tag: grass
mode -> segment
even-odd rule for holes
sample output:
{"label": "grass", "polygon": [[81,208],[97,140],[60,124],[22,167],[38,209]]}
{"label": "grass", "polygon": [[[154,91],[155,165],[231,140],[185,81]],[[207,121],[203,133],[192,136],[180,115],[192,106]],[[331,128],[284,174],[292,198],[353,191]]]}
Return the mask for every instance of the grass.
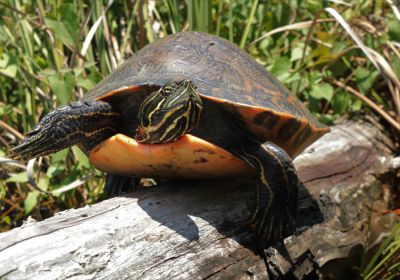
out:
{"label": "grass", "polygon": [[376,279],[396,279],[400,274],[400,221],[394,225],[390,234],[382,243],[377,251],[363,271],[363,279],[367,280]]}
{"label": "grass", "polygon": [[[398,9],[388,1],[291,1],[233,0],[213,1],[209,0],[109,1],[71,1],[42,0],[36,1],[0,0],[0,156],[6,156],[10,148],[16,145],[24,132],[29,131],[41,116],[58,106],[80,98],[86,92],[141,47],[168,34],[189,30],[209,32],[225,38],[243,48],[304,101],[315,116],[330,125],[337,119],[356,114],[377,114],[397,142],[400,128],[400,18]],[[102,197],[103,175],[91,167],[85,154],[75,147],[40,159],[31,167],[2,158],[0,174],[0,232],[20,225],[29,214],[39,220],[64,209],[78,207],[98,201]],[[40,193],[34,188],[34,183],[49,193]],[[35,181],[28,178],[29,169],[35,176]],[[368,267],[368,277],[376,274]],[[386,257],[377,257],[376,263]]]}

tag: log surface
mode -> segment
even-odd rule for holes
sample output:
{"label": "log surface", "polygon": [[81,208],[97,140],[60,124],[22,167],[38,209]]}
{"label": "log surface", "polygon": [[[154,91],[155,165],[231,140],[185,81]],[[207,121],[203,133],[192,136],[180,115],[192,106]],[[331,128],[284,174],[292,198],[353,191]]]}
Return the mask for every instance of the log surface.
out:
{"label": "log surface", "polygon": [[[267,249],[265,262],[260,253],[247,226],[247,218],[254,203],[253,184],[250,180],[238,180],[190,181],[163,185],[155,188],[138,191],[125,196],[111,199],[79,209],[65,211],[41,222],[30,220],[19,228],[0,234],[0,279],[222,279],[268,279],[268,273],[278,275],[293,275],[300,279],[309,274],[332,275],[338,276],[349,271],[353,265],[358,265],[365,243],[369,213],[368,206],[373,202],[373,208],[385,208],[387,202],[383,200],[379,177],[391,171],[393,145],[376,124],[365,122],[351,122],[333,127],[331,133],[327,134],[301,154],[294,162],[305,187],[299,191],[298,233],[286,239],[283,247]],[[379,233],[387,231],[395,218],[390,215],[372,215],[370,243],[377,240],[378,233],[374,234],[374,228],[379,229]]]}

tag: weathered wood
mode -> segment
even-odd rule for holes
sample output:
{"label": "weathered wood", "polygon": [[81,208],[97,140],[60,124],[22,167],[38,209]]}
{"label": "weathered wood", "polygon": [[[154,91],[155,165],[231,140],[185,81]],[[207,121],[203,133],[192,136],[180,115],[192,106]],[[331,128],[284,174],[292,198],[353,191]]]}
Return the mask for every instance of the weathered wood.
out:
{"label": "weathered wood", "polygon": [[[140,191],[79,209],[65,211],[41,222],[29,221],[22,227],[0,234],[0,279],[211,279],[268,279],[266,266],[246,225],[246,220],[254,203],[253,183],[243,180],[217,180],[166,184],[156,188]],[[376,125],[368,122],[352,123],[334,126],[331,132],[309,148],[294,161],[305,186],[299,193],[299,218],[298,233],[286,239],[284,248],[268,248],[266,255],[267,265],[270,273],[293,275],[299,278],[312,273],[341,275],[348,272],[348,268],[359,261],[365,241],[369,212],[368,205],[374,208],[385,207],[377,176],[388,172],[392,163],[391,142],[380,131]],[[390,226],[393,216],[374,215],[371,227],[384,232]]]}

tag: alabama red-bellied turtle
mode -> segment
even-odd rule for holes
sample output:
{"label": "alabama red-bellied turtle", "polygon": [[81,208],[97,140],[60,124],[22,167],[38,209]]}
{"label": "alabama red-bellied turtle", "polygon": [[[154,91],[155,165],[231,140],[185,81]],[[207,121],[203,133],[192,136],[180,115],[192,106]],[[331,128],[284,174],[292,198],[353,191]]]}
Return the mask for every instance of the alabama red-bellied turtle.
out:
{"label": "alabama red-bellied turtle", "polygon": [[[297,209],[297,189],[301,183],[290,160],[326,132],[328,128],[317,121],[299,100],[247,54],[236,46],[224,39],[204,33],[184,32],[165,37],[143,48],[96,86],[81,100],[59,108],[44,117],[27,136],[19,146],[13,149],[12,156],[34,157],[47,154],[78,143],[87,151],[93,151],[98,144],[108,145],[106,139],[118,133],[126,135],[113,149],[129,143],[166,144],[173,148],[187,133],[234,155],[255,170],[257,201],[254,212],[251,217],[251,223],[258,237],[268,244],[279,241],[293,232]],[[112,172],[126,174],[126,169],[113,166]],[[103,165],[94,155],[91,161],[96,165]],[[127,156],[134,158],[138,156],[134,148]],[[132,170],[131,174],[141,175]]]}

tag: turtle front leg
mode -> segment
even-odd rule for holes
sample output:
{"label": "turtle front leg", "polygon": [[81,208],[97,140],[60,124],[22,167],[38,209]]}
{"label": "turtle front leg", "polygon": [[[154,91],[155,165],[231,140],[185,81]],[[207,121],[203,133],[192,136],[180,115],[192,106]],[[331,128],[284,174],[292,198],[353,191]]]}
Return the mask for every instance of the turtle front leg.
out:
{"label": "turtle front leg", "polygon": [[270,142],[262,143],[251,142],[249,145],[243,146],[235,154],[244,160],[250,165],[257,170],[256,205],[250,219],[250,224],[261,244],[264,248],[282,241],[286,237],[294,233],[297,213],[297,194],[299,186],[302,184],[297,176],[295,169],[290,158],[283,149]]}

